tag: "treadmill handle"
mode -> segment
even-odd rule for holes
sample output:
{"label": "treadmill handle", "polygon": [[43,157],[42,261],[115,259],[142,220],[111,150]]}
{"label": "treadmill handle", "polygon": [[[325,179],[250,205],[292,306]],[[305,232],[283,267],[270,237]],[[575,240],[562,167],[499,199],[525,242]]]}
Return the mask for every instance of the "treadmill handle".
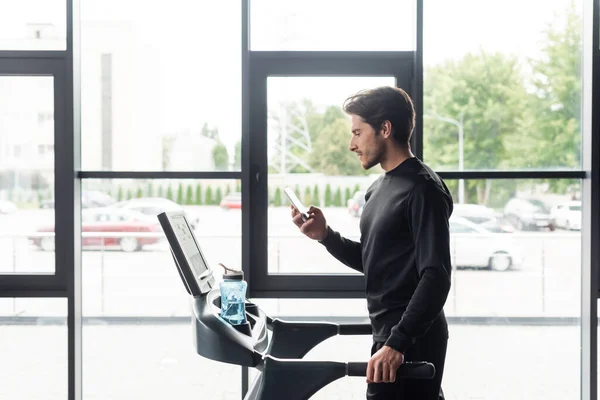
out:
{"label": "treadmill handle", "polygon": [[[435,375],[435,367],[433,364],[423,361],[418,361],[414,362],[404,362],[399,368],[396,375],[398,379],[432,379]],[[364,362],[347,362],[347,376],[366,376],[367,367],[368,363]]]}

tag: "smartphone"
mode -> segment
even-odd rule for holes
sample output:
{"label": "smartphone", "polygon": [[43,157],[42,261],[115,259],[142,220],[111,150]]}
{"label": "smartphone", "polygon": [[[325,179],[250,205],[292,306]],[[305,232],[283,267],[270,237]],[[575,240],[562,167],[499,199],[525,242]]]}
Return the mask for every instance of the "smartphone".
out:
{"label": "smartphone", "polygon": [[303,221],[307,221],[310,217],[308,212],[308,208],[302,203],[291,188],[285,186],[284,191],[294,208],[301,214]]}

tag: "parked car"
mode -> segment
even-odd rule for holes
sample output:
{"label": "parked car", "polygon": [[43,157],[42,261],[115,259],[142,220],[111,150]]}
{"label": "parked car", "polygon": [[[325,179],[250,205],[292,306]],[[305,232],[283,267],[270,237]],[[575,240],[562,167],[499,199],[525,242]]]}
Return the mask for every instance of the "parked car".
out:
{"label": "parked car", "polygon": [[242,197],[241,193],[237,192],[235,192],[227,195],[222,199],[220,203],[220,207],[226,210],[233,209],[241,209],[242,207]]}
{"label": "parked car", "polygon": [[504,209],[504,216],[519,230],[533,230],[548,229],[552,231],[555,230],[555,226],[552,221],[548,208],[542,201],[535,199],[513,198],[509,200]]}
{"label": "parked car", "polygon": [[[91,191],[83,190],[81,196],[81,205],[83,209],[88,208],[103,207],[108,206],[113,204],[117,201],[107,194],[100,191]],[[40,208],[45,209],[51,209],[55,208],[54,199],[43,200],[40,204]]]}
{"label": "parked car", "polygon": [[472,222],[463,217],[451,216],[450,222],[451,253],[454,267],[488,268],[495,271],[506,271],[518,265],[522,264],[524,256],[522,252],[514,242],[514,237],[509,235],[494,233],[480,225]]}
{"label": "parked car", "polygon": [[365,202],[365,191],[357,191],[352,198],[347,200],[347,208],[350,215],[354,217],[361,217],[362,213]]}
{"label": "parked car", "polygon": [[503,217],[502,213],[500,213],[491,208],[484,205],[474,204],[464,204],[458,203],[453,205],[453,216],[462,217],[485,228],[491,232],[500,233],[511,233],[515,230],[508,220]]}
{"label": "parked car", "polygon": [[581,201],[571,201],[565,203],[559,204],[553,207],[550,212],[552,222],[556,227],[571,230],[581,230],[582,217],[581,206]]}
{"label": "parked car", "polygon": [[[95,236],[94,233],[118,233],[153,232],[162,232],[160,225],[156,218],[152,219],[145,215],[134,211],[107,207],[88,209],[82,211],[82,249],[117,249],[127,252],[137,251],[148,245],[156,244],[162,241],[162,236],[150,237],[130,235],[107,237],[101,235]],[[29,238],[30,242],[44,251],[55,251],[55,236],[33,236]],[[39,228],[38,233],[54,232],[54,224]]]}
{"label": "parked car", "polygon": [[[174,211],[183,211],[184,209],[181,205],[167,198],[153,197],[145,197],[143,198],[136,198],[116,203],[112,205],[112,207],[127,210],[136,211],[150,217],[156,219],[157,215],[163,212]],[[199,223],[199,218],[196,216],[188,215],[188,219],[192,225],[192,229],[196,229]]]}
{"label": "parked car", "polygon": [[11,214],[17,211],[18,207],[12,202],[4,200],[0,200],[0,214]]}

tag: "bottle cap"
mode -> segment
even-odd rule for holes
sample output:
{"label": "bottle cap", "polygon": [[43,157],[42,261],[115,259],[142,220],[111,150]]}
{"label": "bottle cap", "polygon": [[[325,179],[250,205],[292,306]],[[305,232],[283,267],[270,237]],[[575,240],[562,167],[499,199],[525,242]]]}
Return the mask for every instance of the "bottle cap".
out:
{"label": "bottle cap", "polygon": [[244,275],[243,271],[239,270],[234,270],[227,267],[224,264],[220,263],[218,265],[222,266],[224,268],[225,272],[223,275],[223,279],[234,280],[242,280],[244,279]]}

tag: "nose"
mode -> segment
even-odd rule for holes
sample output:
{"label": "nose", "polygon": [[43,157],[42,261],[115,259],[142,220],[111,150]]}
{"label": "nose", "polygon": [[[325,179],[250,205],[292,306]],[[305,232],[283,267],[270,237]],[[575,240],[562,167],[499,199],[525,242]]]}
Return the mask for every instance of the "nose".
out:
{"label": "nose", "polygon": [[350,141],[348,149],[353,152],[357,149],[357,147],[354,143],[354,137],[352,137]]}

